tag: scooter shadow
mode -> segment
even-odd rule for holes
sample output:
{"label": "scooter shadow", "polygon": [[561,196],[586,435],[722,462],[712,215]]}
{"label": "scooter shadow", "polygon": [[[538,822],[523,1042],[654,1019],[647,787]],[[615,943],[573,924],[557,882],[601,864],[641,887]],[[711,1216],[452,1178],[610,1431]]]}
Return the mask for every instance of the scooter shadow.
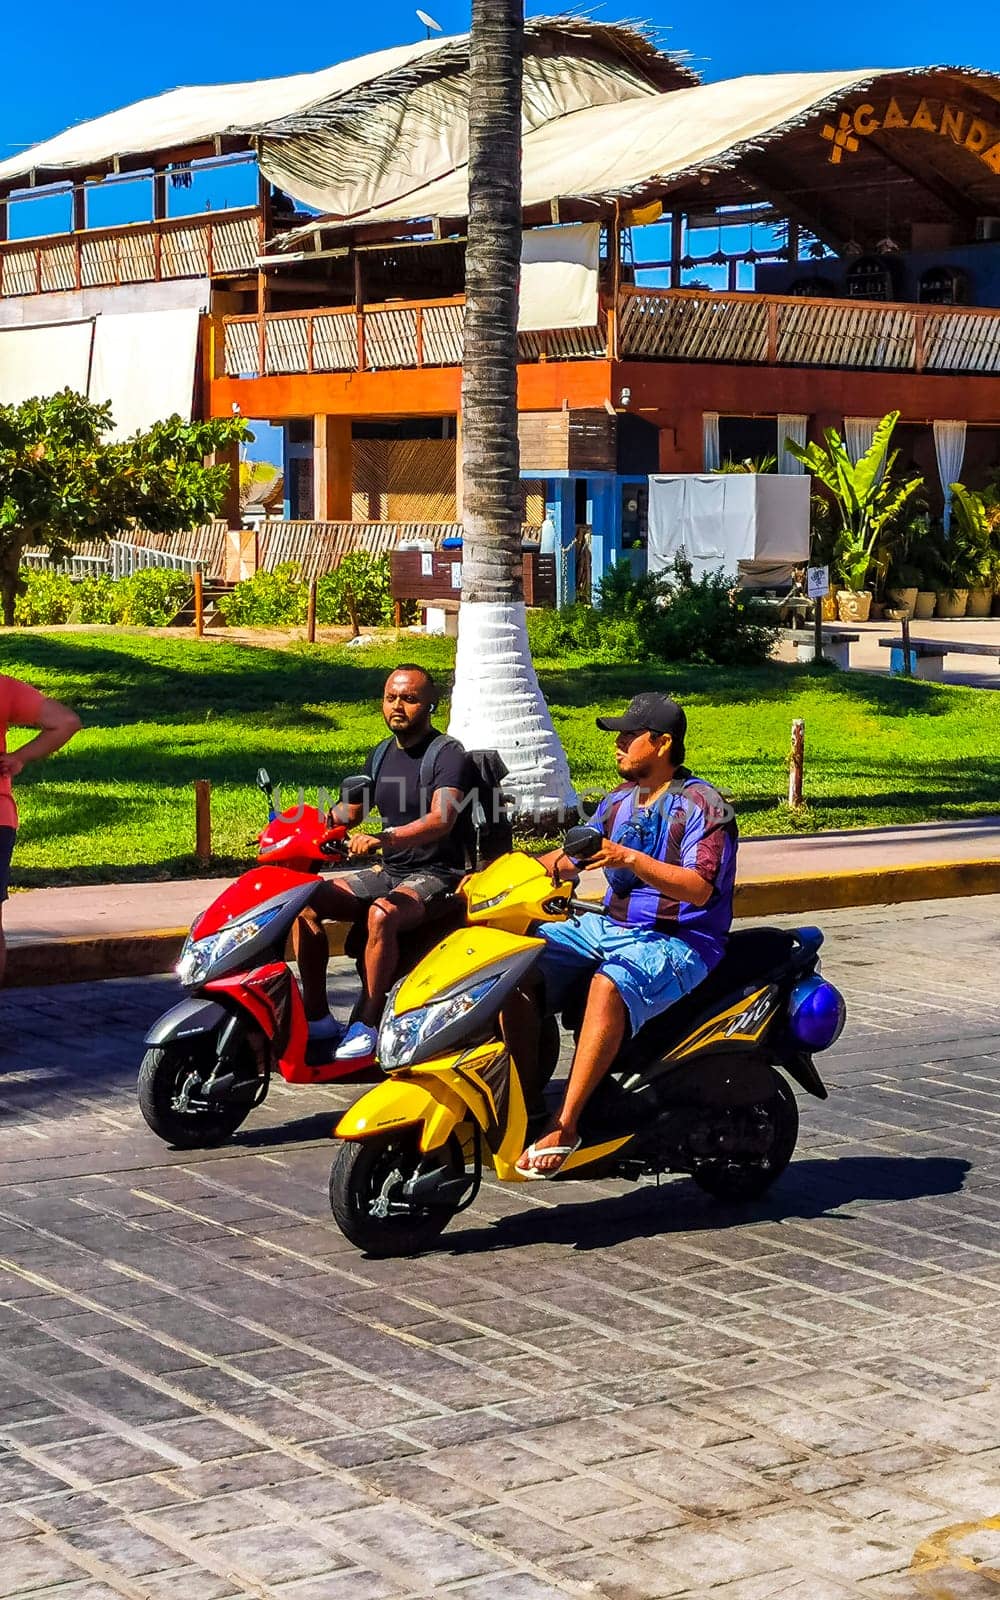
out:
{"label": "scooter shadow", "polygon": [[[959,1193],[972,1164],[959,1158],[854,1156],[837,1159],[804,1159],[792,1164],[765,1198],[731,1205],[711,1199],[690,1180],[676,1178],[660,1186],[645,1184],[622,1195],[599,1197],[573,1202],[564,1183],[552,1184],[547,1193],[555,1204],[534,1206],[481,1227],[471,1227],[444,1237],[441,1246],[456,1255],[487,1250],[515,1249],[538,1244],[563,1244],[578,1250],[602,1249],[636,1239],[791,1220],[807,1220],[837,1214],[849,1221],[852,1214],[842,1209],[856,1202],[896,1202]],[[546,1185],[532,1185],[532,1198]]]}

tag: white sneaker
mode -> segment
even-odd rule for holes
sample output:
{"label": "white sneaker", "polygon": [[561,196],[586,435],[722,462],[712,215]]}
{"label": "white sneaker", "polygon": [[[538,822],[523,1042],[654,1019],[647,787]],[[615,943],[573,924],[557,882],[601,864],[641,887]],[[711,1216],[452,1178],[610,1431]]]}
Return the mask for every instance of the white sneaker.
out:
{"label": "white sneaker", "polygon": [[355,1021],[348,1029],[335,1055],[336,1060],[349,1062],[366,1060],[375,1055],[377,1043],[377,1030]]}
{"label": "white sneaker", "polygon": [[347,1031],[345,1025],[328,1013],[325,1017],[309,1021],[308,1028],[308,1036],[310,1040],[316,1040],[325,1042],[336,1043],[342,1039]]}

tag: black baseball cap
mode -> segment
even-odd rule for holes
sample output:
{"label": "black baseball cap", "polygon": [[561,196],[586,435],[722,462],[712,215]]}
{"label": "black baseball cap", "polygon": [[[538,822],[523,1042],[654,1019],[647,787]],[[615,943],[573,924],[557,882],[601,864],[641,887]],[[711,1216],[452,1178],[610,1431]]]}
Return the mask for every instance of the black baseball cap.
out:
{"label": "black baseball cap", "polygon": [[647,731],[658,734],[669,734],[676,740],[684,740],[687,725],[685,711],[670,697],[648,691],[634,697],[622,715],[615,717],[596,717],[596,726],[604,731],[627,732]]}

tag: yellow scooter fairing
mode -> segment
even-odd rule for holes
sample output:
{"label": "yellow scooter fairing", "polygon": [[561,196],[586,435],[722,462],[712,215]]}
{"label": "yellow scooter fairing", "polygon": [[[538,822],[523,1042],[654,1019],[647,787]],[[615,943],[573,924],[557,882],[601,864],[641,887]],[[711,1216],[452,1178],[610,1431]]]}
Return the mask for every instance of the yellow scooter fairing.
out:
{"label": "yellow scooter fairing", "polygon": [[522,852],[511,852],[466,879],[463,890],[467,904],[469,923],[475,926],[487,921],[492,928],[524,936],[533,924],[564,918],[569,915],[573,886],[569,883],[554,885],[550,875],[537,859]]}
{"label": "yellow scooter fairing", "polygon": [[391,1128],[421,1125],[420,1148],[423,1153],[441,1147],[462,1124],[476,1123],[486,1132],[497,1135],[506,1110],[498,1102],[498,1085],[507,1081],[505,1046],[499,1041],[488,1041],[483,1045],[421,1063],[419,1067],[407,1070],[406,1077],[390,1078],[372,1089],[348,1110],[334,1129],[333,1138],[358,1140],[382,1135]]}
{"label": "yellow scooter fairing", "polygon": [[517,957],[543,948],[544,940],[522,936],[492,927],[478,926],[459,929],[449,935],[431,951],[403,981],[395,992],[393,1010],[397,1016],[431,1003],[459,981],[471,988],[478,976],[492,969],[503,968]]}
{"label": "yellow scooter fairing", "polygon": [[441,1147],[469,1116],[468,1106],[447,1084],[437,1079],[432,1082],[411,1081],[390,1080],[372,1089],[351,1107],[336,1126],[333,1136],[338,1139],[359,1140],[382,1135],[392,1128],[417,1125],[421,1126],[420,1149],[424,1153]]}

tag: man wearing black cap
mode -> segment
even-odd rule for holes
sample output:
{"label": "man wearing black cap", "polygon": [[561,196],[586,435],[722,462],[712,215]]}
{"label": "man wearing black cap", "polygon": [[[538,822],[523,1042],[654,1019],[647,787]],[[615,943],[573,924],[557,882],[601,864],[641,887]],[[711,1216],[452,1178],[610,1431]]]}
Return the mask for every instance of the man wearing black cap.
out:
{"label": "man wearing black cap", "polygon": [[[738,833],[732,810],[717,791],[684,767],[686,717],[682,708],[666,696],[648,692],[635,697],[622,716],[596,719],[598,728],[616,733],[615,760],[623,783],[600,803],[591,823],[604,834],[604,846],[586,865],[603,867],[606,877],[605,914],[587,913],[541,929],[548,946],[539,963],[549,1010],[558,1010],[575,985],[590,979],[582,1027],[563,1103],[549,1131],[526,1149],[517,1164],[527,1178],[552,1177],[579,1145],[578,1122],[588,1098],[609,1069],[624,1039],[699,984],[722,958],[731,921]],[[577,871],[572,862],[558,851],[542,860],[562,877]]]}

